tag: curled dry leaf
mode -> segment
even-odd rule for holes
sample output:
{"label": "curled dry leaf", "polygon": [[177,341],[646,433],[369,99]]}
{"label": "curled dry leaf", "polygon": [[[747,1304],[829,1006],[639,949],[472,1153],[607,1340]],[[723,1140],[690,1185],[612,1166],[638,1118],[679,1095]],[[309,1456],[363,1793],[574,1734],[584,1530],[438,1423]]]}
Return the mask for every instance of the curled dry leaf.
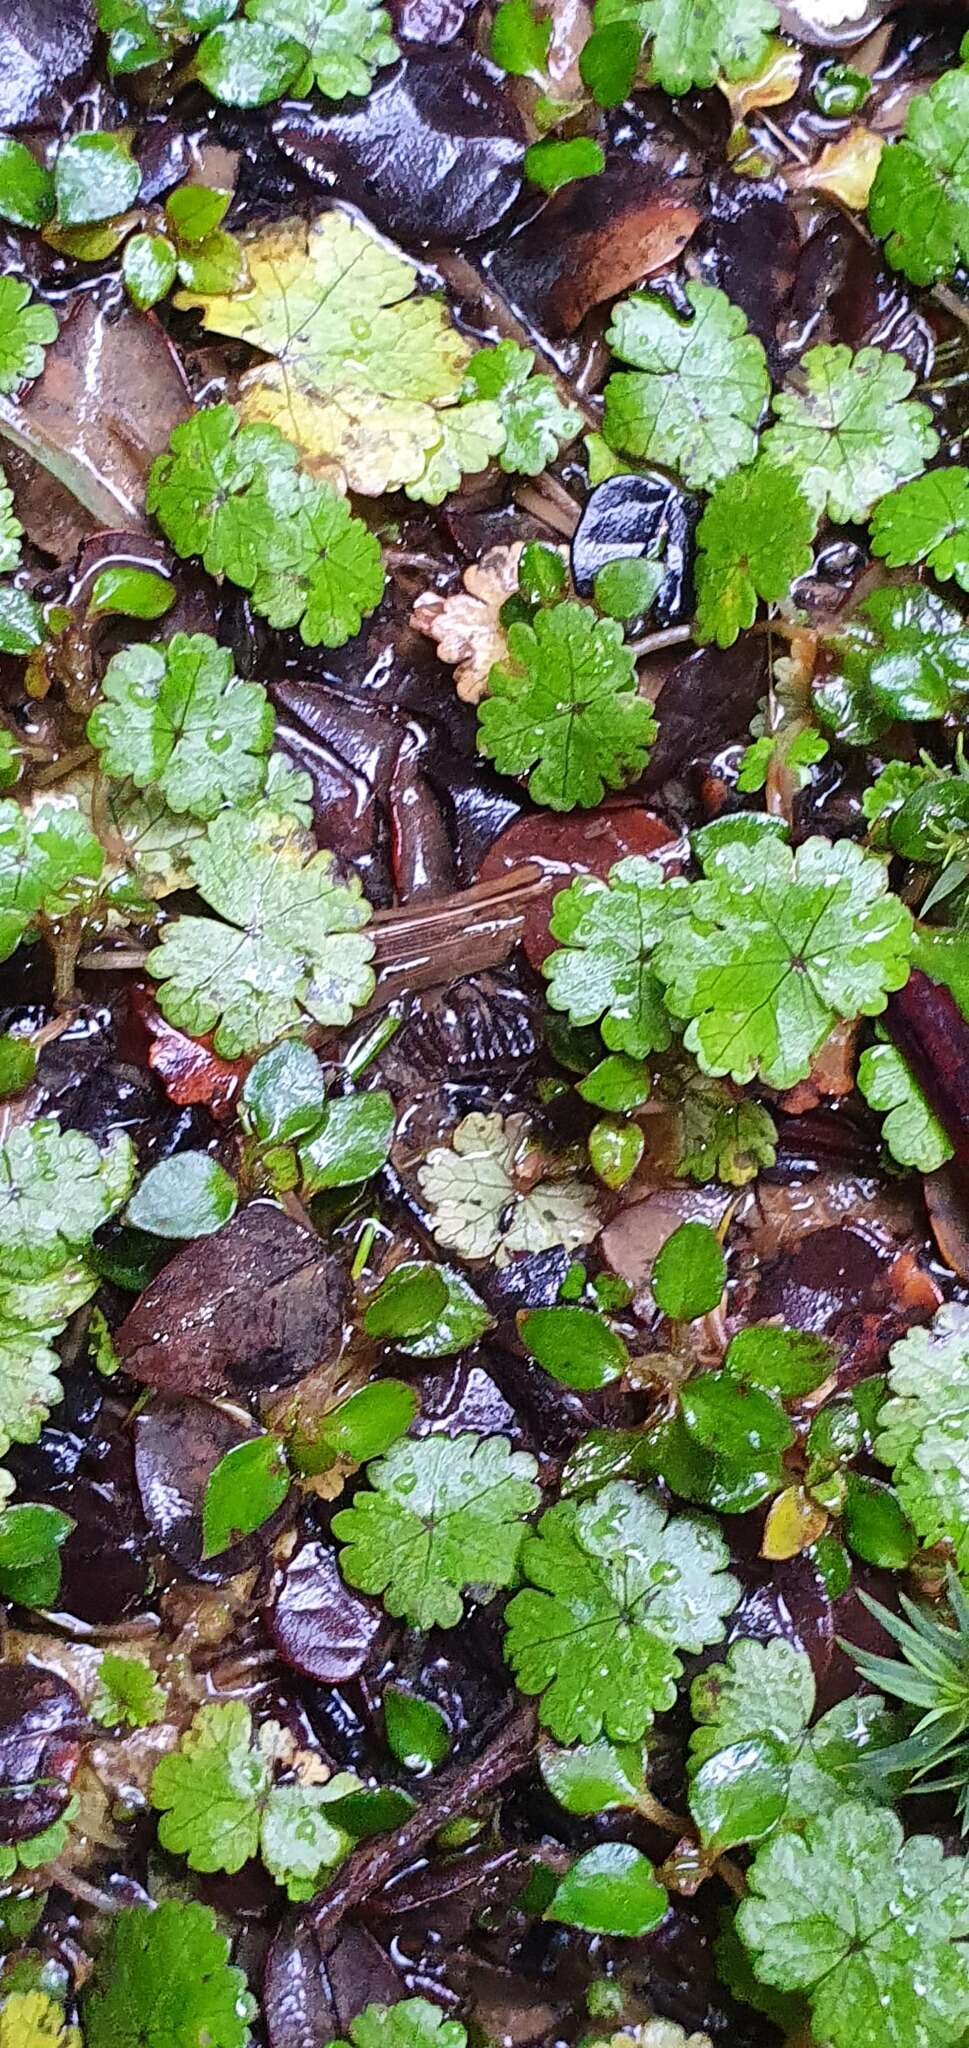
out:
{"label": "curled dry leaf", "polygon": [[502,606],[518,589],[518,568],[524,544],[519,542],[493,547],[463,572],[463,590],[446,595],[427,590],[417,598],[409,621],[414,630],[434,640],[440,660],[452,667],[458,696],[464,703],[477,704],[485,694],[491,667],[505,658],[507,651],[506,635],[499,619]]}

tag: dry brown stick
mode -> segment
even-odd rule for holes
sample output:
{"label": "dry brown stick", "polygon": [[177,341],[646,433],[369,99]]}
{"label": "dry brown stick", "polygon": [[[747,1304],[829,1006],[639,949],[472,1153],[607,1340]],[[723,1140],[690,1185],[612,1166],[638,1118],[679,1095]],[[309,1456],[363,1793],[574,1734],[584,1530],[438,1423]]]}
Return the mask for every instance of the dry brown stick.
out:
{"label": "dry brown stick", "polygon": [[475,1761],[451,1772],[413,1816],[393,1835],[359,1845],[309,1910],[318,1936],[326,1935],[418,1856],[447,1823],[470,1810],[491,1795],[528,1763],[536,1732],[536,1708],[528,1701],[516,1707],[498,1734]]}

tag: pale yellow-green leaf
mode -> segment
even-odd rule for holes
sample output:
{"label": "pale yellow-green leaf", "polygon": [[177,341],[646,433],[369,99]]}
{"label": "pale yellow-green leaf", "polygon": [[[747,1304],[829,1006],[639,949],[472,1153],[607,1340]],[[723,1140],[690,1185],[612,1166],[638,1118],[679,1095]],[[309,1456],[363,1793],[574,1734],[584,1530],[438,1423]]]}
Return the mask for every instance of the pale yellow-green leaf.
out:
{"label": "pale yellow-green leaf", "polygon": [[[229,294],[179,293],[176,304],[200,308],[207,329],[247,342],[271,359],[245,373],[239,401],[246,419],[269,420],[297,444],[312,472],[368,495],[416,483],[443,438],[438,412],[457,403],[471,346],[450,323],[446,307],[433,296],[416,297],[417,268],[337,209],[310,222],[286,221],[258,231],[244,242],[251,280],[245,289]],[[477,423],[478,440],[493,440],[491,421]],[[462,430],[462,446],[476,431],[472,422]]]}

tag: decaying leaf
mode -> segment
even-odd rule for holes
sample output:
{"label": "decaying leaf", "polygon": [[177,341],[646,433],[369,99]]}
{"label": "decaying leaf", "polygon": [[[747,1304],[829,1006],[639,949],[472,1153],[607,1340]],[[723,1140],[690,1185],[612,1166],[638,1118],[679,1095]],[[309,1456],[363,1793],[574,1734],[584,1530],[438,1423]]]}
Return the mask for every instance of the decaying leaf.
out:
{"label": "decaying leaf", "polygon": [[831,195],[852,211],[860,213],[867,205],[884,147],[884,139],[862,125],[855,125],[845,135],[825,145],[814,165],[794,168],[789,174],[788,181],[795,188],[820,190]]}
{"label": "decaying leaf", "polygon": [[[181,292],[178,305],[201,308],[206,328],[248,342],[269,358],[242,377],[241,408],[246,419],[270,421],[300,448],[306,467],[332,484],[371,496],[405,486],[415,495],[428,467],[449,458],[443,409],[458,406],[471,345],[450,323],[446,307],[436,297],[414,297],[417,268],[337,209],[308,222],[293,219],[262,229],[245,241],[250,277],[248,288],[230,295]],[[486,442],[501,445],[497,408],[475,405],[476,424]]]}
{"label": "decaying leaf", "polygon": [[450,1145],[433,1147],[418,1174],[422,1195],[433,1213],[432,1228],[437,1242],[470,1258],[493,1257],[497,1266],[506,1265],[516,1252],[538,1252],[562,1245],[568,1250],[591,1241],[598,1229],[597,1197],[589,1184],[575,1178],[553,1178],[559,1164],[544,1155],[535,1140],[526,1117],[472,1112],[457,1125]]}
{"label": "decaying leaf", "polygon": [[491,668],[507,656],[507,640],[499,617],[502,606],[518,589],[518,567],[525,543],[519,542],[493,547],[463,572],[463,589],[447,595],[428,590],[417,598],[409,621],[412,627],[435,642],[440,660],[453,668],[458,697],[466,703],[477,704],[485,694]]}

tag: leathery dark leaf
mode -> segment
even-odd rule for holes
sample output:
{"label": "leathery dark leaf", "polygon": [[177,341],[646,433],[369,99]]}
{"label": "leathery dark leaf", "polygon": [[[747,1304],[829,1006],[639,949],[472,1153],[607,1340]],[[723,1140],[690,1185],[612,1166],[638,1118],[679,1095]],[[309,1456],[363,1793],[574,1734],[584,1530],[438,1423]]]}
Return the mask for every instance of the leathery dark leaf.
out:
{"label": "leathery dark leaf", "polygon": [[206,1582],[222,1583],[256,1562],[286,1519],[286,1502],[257,1531],[203,1562],[202,1511],[207,1482],[216,1465],[230,1451],[255,1434],[240,1419],[202,1401],[187,1398],[180,1400],[155,1399],[135,1424],[135,1469],[145,1515],[157,1542],[182,1572]]}
{"label": "leathery dark leaf", "polygon": [[404,1983],[387,1953],[367,1930],[350,1922],[329,1939],[318,1937],[309,1914],[288,1915],[269,1946],[265,1970],[265,2009],[270,2048],[318,2048],[343,2033],[357,2013],[369,2004],[395,2005],[404,1992]]}
{"label": "leathery dark leaf", "polygon": [[0,1664],[0,1843],[16,1844],[42,1831],[59,1818],[70,1798],[70,1783],[80,1755],[80,1741],[87,1729],[87,1719],[76,1691],[56,1672],[31,1662],[22,1665]]}
{"label": "leathery dark leaf", "polygon": [[322,1684],[335,1685],[357,1675],[367,1662],[384,1623],[380,1603],[368,1601],[345,1584],[339,1572],[334,1551],[321,1542],[305,1542],[286,1567],[267,1616],[270,1631],[282,1659],[294,1669]]}
{"label": "leathery dark leaf", "polygon": [[496,71],[472,50],[438,55],[422,50],[405,58],[365,101],[323,116],[295,107],[285,110],[274,128],[278,146],[314,180],[329,187],[337,181],[342,195],[356,200],[379,227],[396,236],[430,242],[475,239],[496,225],[518,195],[525,138],[523,128]]}
{"label": "leathery dark leaf", "polygon": [[0,23],[0,128],[15,127],[49,111],[53,96],[79,79],[91,57],[94,45],[95,15],[93,0],[9,0]]}
{"label": "leathery dark leaf", "polygon": [[117,1349],[132,1377],[169,1394],[250,1393],[288,1385],[337,1354],[341,1338],[344,1285],[341,1270],[317,1237],[269,1203],[252,1203],[219,1231],[184,1248],[149,1284],[117,1332]]}
{"label": "leathery dark leaf", "polygon": [[692,561],[693,537],[700,510],[699,501],[682,492],[673,482],[655,471],[639,475],[621,475],[609,478],[590,493],[571,543],[571,564],[576,590],[583,599],[591,597],[596,574],[610,562],[655,554],[662,562],[667,573],[651,608],[651,620],[658,628],[682,623],[693,611]]}
{"label": "leathery dark leaf", "polygon": [[504,294],[534,325],[554,338],[573,334],[590,310],[675,264],[701,222],[695,201],[696,179],[679,173],[683,152],[660,148],[650,162],[614,161],[598,176],[566,185],[491,256],[489,266]]}

